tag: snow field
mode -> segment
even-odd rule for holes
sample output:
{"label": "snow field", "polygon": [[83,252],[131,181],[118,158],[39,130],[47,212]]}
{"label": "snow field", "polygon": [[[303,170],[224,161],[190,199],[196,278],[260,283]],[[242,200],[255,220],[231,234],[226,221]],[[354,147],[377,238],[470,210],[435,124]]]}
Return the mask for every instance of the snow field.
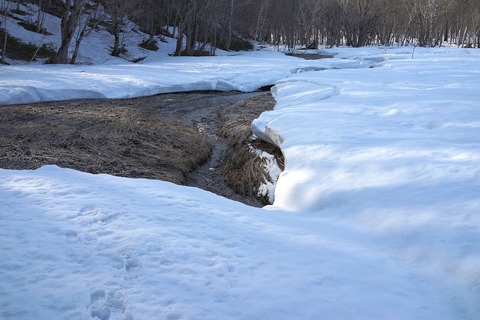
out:
{"label": "snow field", "polygon": [[[261,209],[252,208],[197,189],[177,186],[165,182],[88,174],[51,166],[32,171],[0,170],[0,319],[329,319],[446,319],[480,319],[480,98],[480,51],[449,48],[419,49],[403,48],[324,49],[336,58],[309,62],[268,50],[207,58],[167,57],[172,43],[135,65],[110,57],[99,45],[105,35],[98,33],[83,44],[80,62],[102,64],[67,66],[26,65],[4,66],[0,68],[0,104],[83,98],[125,98],[164,92],[213,89],[249,91],[276,82],[273,92],[277,102],[275,110],[265,113],[252,124],[256,134],[279,145],[286,157],[286,170],[281,174],[276,187],[274,204]],[[146,54],[131,48],[132,58]],[[131,43],[140,43],[141,33]],[[15,35],[25,36],[20,28]]]}
{"label": "snow field", "polygon": [[445,291],[454,289],[449,293],[451,302],[462,310],[464,318],[473,319],[479,311],[480,265],[480,220],[479,216],[480,194],[480,111],[478,102],[480,83],[479,54],[473,50],[426,50],[414,59],[385,59],[381,66],[372,69],[328,70],[297,75],[278,82],[273,91],[278,102],[274,111],[265,113],[252,125],[257,131],[265,128],[280,135],[281,147],[285,157],[286,169],[280,176],[276,189],[274,208],[294,212],[303,216],[327,217],[355,225],[385,237],[382,242],[391,246],[391,251],[395,258],[412,267]]}
{"label": "snow field", "polygon": [[360,315],[365,318],[406,319],[420,315],[430,318],[447,319],[454,316],[444,295],[427,286],[409,269],[394,262],[378,245],[379,239],[356,228],[342,226],[331,219],[322,221],[248,207],[196,189],[182,187],[159,181],[138,180],[83,173],[48,165],[36,171],[0,171],[2,182],[2,207],[1,250],[5,257],[0,264],[0,269],[5,277],[0,283],[2,319],[136,319],[244,319],[255,318],[270,319],[315,318],[320,315],[329,319],[355,319]]}

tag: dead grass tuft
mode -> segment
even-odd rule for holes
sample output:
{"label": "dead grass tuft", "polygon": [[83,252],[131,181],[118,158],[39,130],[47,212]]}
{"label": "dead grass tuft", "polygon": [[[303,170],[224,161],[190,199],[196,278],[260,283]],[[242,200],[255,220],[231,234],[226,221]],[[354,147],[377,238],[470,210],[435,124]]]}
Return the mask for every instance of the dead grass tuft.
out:
{"label": "dead grass tuft", "polygon": [[221,135],[226,138],[230,146],[223,165],[223,173],[226,183],[238,194],[257,197],[264,204],[268,204],[268,197],[259,197],[257,193],[261,184],[265,183],[269,178],[268,173],[265,171],[263,163],[264,160],[251,150],[250,146],[267,152],[276,156],[279,163],[283,163],[283,156],[278,148],[267,143],[253,138],[253,134],[251,128],[251,123],[255,118],[259,117],[262,112],[273,109],[274,101],[270,94],[266,94],[257,97],[242,101],[236,104],[223,109],[220,113],[220,117],[222,121]]}

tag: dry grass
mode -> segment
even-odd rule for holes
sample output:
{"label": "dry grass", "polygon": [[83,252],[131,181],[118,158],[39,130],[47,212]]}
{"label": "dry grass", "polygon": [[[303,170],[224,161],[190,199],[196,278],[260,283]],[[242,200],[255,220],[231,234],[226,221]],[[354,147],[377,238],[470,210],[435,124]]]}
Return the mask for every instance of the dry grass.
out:
{"label": "dry grass", "polygon": [[[218,111],[209,107],[204,110],[202,97],[205,93],[169,94],[143,98],[123,100],[86,100],[55,102],[28,105],[0,106],[0,168],[15,169],[35,169],[41,166],[52,164],[91,173],[105,173],[126,177],[159,179],[185,185],[191,172],[210,157],[212,147],[207,140],[212,133],[200,134],[196,125],[200,121],[205,121],[216,132],[219,124],[210,116]],[[220,132],[228,140],[228,150],[219,179],[224,181],[238,194],[248,197],[257,197],[256,190],[268,178],[261,159],[249,150],[250,146],[278,155],[277,160],[282,164],[282,155],[278,149],[266,143],[252,139],[251,122],[263,112],[273,108],[275,102],[269,93],[228,106],[222,106],[218,112],[222,125]],[[177,107],[186,101],[199,102],[191,107]],[[213,177],[200,175],[200,179],[209,179]],[[265,205],[268,199],[260,199]]]}
{"label": "dry grass", "polygon": [[243,101],[223,109],[220,115],[222,122],[221,135],[226,138],[230,146],[230,148],[225,159],[223,167],[223,174],[226,182],[235,192],[244,195],[257,197],[264,204],[268,204],[268,199],[265,197],[258,197],[257,192],[259,188],[269,177],[263,166],[263,160],[250,150],[251,144],[257,149],[276,155],[278,163],[283,163],[283,157],[279,149],[269,144],[254,138],[251,128],[251,122],[260,115],[264,111],[273,109],[274,101],[270,94],[266,94],[254,98]]}
{"label": "dry grass", "polygon": [[155,111],[129,107],[127,102],[94,100],[89,102],[68,102],[21,106],[10,106],[0,107],[0,167],[12,169],[34,169],[47,164],[53,164],[92,173],[107,173],[120,176],[160,179],[184,185],[186,176],[198,165],[207,159],[210,153],[210,147],[205,138],[195,130],[171,118],[155,115]]}

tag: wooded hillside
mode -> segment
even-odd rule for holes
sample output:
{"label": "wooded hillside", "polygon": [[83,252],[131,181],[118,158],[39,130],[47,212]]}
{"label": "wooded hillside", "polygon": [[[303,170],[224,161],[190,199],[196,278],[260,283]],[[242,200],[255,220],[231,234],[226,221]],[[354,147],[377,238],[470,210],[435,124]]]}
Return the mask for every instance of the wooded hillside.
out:
{"label": "wooded hillside", "polygon": [[104,24],[114,36],[112,55],[119,55],[122,51],[120,37],[129,20],[135,21],[150,37],[142,45],[153,50],[157,47],[155,36],[161,34],[177,37],[176,55],[214,54],[216,48],[227,50],[251,49],[250,40],[293,48],[297,46],[316,48],[320,45],[330,46],[343,45],[358,47],[368,45],[401,45],[438,46],[445,42],[464,47],[480,47],[480,5],[478,0],[94,0],[18,0],[2,2],[3,26],[8,15],[18,9],[20,4],[30,3],[35,4],[38,12],[37,19],[33,24],[38,31],[42,30],[44,11],[61,18],[61,44],[52,63],[75,62],[75,55],[68,61],[68,51],[73,40],[79,43],[86,34],[100,24]]}

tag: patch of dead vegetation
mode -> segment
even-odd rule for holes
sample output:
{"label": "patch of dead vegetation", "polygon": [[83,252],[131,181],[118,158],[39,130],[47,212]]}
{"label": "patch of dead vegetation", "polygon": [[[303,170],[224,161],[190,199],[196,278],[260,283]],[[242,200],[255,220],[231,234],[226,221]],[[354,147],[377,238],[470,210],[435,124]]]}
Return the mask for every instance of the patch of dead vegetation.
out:
{"label": "patch of dead vegetation", "polygon": [[249,196],[256,197],[264,204],[268,204],[268,197],[257,195],[260,185],[270,179],[268,174],[265,170],[264,164],[264,160],[252,151],[252,147],[274,155],[282,170],[284,161],[282,153],[277,147],[255,138],[252,131],[251,126],[252,121],[260,116],[262,112],[273,109],[275,102],[270,94],[266,94],[239,102],[236,104],[225,108],[220,111],[220,117],[222,122],[222,126],[220,132],[222,136],[226,138],[230,147],[225,158],[222,172],[226,183],[238,194]]}
{"label": "patch of dead vegetation", "polygon": [[156,115],[155,106],[149,105],[144,107],[140,104],[137,108],[132,107],[132,101],[87,100],[74,102],[59,102],[29,105],[0,107],[0,167],[10,169],[35,169],[43,165],[52,164],[91,173],[106,173],[126,177],[159,179],[179,184],[184,184],[188,173],[208,158],[211,148],[204,137],[195,130],[172,118]]}

